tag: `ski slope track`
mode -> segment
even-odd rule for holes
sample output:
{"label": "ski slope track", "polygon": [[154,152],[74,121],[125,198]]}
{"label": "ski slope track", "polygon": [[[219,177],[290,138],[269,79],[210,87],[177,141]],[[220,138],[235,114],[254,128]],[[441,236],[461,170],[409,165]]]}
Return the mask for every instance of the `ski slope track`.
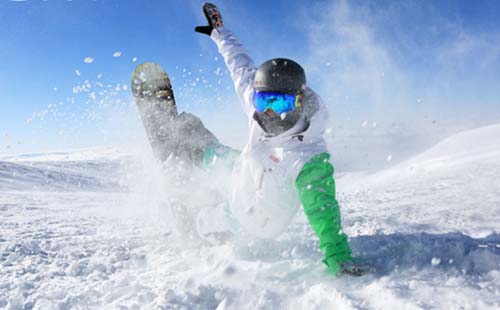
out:
{"label": "ski slope track", "polygon": [[194,212],[203,206],[216,203],[213,184],[220,178],[209,178],[201,172],[192,173],[181,163],[159,168],[150,157],[133,156],[110,147],[74,151],[0,157],[0,308],[13,309],[500,309],[500,130],[500,124],[455,134],[427,151],[379,172],[352,172],[337,177],[337,191],[342,211],[344,228],[350,239],[354,254],[362,263],[372,268],[372,273],[359,278],[345,276],[333,277],[325,272],[317,246],[317,241],[303,214],[299,213],[286,232],[276,240],[261,240],[244,237],[213,246],[195,237],[188,220],[176,229],[168,210],[175,208]]}

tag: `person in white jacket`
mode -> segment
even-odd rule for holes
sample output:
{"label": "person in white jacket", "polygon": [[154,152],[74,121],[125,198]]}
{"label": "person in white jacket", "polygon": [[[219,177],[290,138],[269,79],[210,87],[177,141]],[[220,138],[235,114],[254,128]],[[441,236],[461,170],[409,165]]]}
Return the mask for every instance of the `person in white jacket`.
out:
{"label": "person in white jacket", "polygon": [[[215,43],[227,66],[244,110],[248,117],[250,130],[249,141],[243,150],[233,171],[234,181],[233,193],[229,207],[232,216],[250,233],[262,237],[275,237],[284,231],[301,204],[312,227],[320,240],[320,249],[326,254],[323,261],[334,275],[340,272],[361,276],[363,270],[352,263],[351,251],[341,225],[339,208],[335,195],[334,171],[323,135],[328,117],[327,109],[319,96],[306,85],[306,78],[303,68],[293,60],[281,58],[270,59],[257,68],[236,36],[224,26],[221,15],[217,7],[210,3],[205,3],[202,8],[209,25],[196,27],[195,31],[210,36]],[[209,162],[214,153],[208,148],[205,162]]]}
{"label": "person in white jacket", "polygon": [[[173,154],[196,165],[209,169],[221,163],[230,163],[232,174],[231,190],[222,211],[209,210],[205,216],[197,216],[201,224],[213,226],[217,220],[210,218],[224,216],[228,225],[223,227],[235,233],[242,230],[251,235],[263,238],[274,238],[284,232],[301,205],[311,226],[319,239],[319,248],[324,254],[323,261],[332,274],[344,273],[358,276],[363,274],[364,270],[352,263],[352,256],[347,237],[342,229],[339,206],[335,196],[334,168],[329,161],[330,157],[323,135],[328,117],[327,109],[319,96],[307,86],[305,73],[302,67],[292,59],[274,58],[257,67],[235,35],[224,26],[220,13],[215,5],[206,2],[202,7],[209,25],[196,27],[194,31],[211,36],[222,55],[233,80],[235,88],[247,116],[250,131],[249,140],[241,153],[221,144],[195,115],[188,113],[177,114],[173,94],[168,76],[159,65],[151,63],[140,64],[132,76],[132,89],[154,151],[158,158],[163,161]],[[198,226],[198,232],[202,234],[203,229]]]}

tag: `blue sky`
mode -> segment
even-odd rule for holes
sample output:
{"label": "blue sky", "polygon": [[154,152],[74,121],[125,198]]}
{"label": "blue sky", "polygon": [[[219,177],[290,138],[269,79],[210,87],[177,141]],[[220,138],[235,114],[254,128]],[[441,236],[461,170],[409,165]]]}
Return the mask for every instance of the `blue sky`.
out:
{"label": "blue sky", "polygon": [[[197,114],[224,140],[239,146],[245,141],[246,120],[238,105],[229,77],[212,41],[194,32],[192,28],[205,22],[200,8],[203,1],[97,1],[14,1],[0,0],[0,15],[0,154],[129,142],[144,139],[137,114],[133,106],[128,85],[130,75],[136,65],[144,61],[159,62],[171,75],[180,110],[187,110]],[[500,121],[500,24],[497,17],[500,10],[499,1],[226,1],[216,1],[222,13],[226,26],[239,35],[257,64],[273,57],[291,57],[303,65],[307,72],[309,85],[322,95],[329,106],[336,124],[350,124],[355,127],[367,120],[390,123],[397,121],[474,118],[485,123]],[[92,63],[84,63],[86,57],[94,58]],[[121,51],[121,57],[112,57],[116,51]],[[85,91],[73,90],[80,85]]]}

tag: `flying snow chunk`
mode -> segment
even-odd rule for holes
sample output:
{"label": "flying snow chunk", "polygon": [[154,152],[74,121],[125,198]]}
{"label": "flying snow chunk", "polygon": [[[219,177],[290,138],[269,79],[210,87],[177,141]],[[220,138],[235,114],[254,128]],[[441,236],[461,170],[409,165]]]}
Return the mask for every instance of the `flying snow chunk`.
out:
{"label": "flying snow chunk", "polygon": [[441,263],[441,259],[434,257],[433,257],[431,261],[431,265],[434,266],[436,266],[440,264]]}
{"label": "flying snow chunk", "polygon": [[392,161],[392,155],[388,155],[386,161],[387,159],[387,163],[388,162]]}
{"label": "flying snow chunk", "polygon": [[81,75],[80,71],[77,69],[76,68],[75,73],[78,77],[79,76]]}
{"label": "flying snow chunk", "polygon": [[115,53],[114,51],[113,57],[121,57],[122,56],[122,52],[120,51],[116,51]]}
{"label": "flying snow chunk", "polygon": [[92,63],[93,63],[94,59],[91,57],[86,57],[84,60],[84,62],[89,64]]}
{"label": "flying snow chunk", "polygon": [[135,62],[139,59],[137,57],[133,57],[132,62],[136,63]]}

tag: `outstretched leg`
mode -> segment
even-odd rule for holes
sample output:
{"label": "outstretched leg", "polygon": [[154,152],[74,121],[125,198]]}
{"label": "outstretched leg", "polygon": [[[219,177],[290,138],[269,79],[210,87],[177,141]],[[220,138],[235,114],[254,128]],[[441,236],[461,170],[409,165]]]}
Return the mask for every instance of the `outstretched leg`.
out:
{"label": "outstretched leg", "polygon": [[136,68],[131,79],[132,92],[143,122],[148,138],[156,158],[163,162],[173,155],[197,165],[203,165],[205,154],[207,150],[221,145],[215,136],[205,127],[200,119],[193,114],[185,113],[178,114],[171,83],[166,72],[157,63],[145,62]]}

